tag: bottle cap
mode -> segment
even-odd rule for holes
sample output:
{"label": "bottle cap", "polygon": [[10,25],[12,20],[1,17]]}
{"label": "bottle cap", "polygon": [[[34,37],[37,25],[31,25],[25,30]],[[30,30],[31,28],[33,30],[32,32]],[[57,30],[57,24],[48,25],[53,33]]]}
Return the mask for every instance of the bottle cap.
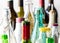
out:
{"label": "bottle cap", "polygon": [[53,4],[53,1],[55,0],[49,0],[49,3]]}
{"label": "bottle cap", "polygon": [[8,36],[4,34],[3,36],[2,34],[2,39],[6,40],[7,38],[8,40]]}
{"label": "bottle cap", "polygon": [[26,21],[25,22],[24,20],[23,25],[30,25],[30,22]]}
{"label": "bottle cap", "polygon": [[45,32],[50,31],[50,28],[46,27],[41,27],[40,30],[41,32]]}
{"label": "bottle cap", "polygon": [[16,18],[16,22],[20,22],[19,23],[25,19],[23,18]]}
{"label": "bottle cap", "polygon": [[20,6],[24,7],[23,6],[23,0],[20,0],[19,4],[20,2]]}
{"label": "bottle cap", "polygon": [[39,2],[40,6],[44,6],[44,0],[39,0]]}
{"label": "bottle cap", "polygon": [[58,24],[56,23],[54,23],[53,26],[58,26]]}
{"label": "bottle cap", "polygon": [[46,43],[54,43],[54,38],[49,37],[47,38],[46,39]]}

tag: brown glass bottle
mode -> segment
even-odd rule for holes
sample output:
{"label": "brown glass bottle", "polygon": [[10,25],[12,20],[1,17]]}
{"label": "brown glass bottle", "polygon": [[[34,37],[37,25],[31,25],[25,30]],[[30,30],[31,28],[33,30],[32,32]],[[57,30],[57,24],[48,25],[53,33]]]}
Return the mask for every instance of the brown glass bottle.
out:
{"label": "brown glass bottle", "polygon": [[15,25],[13,26],[12,26],[15,30],[16,20],[17,14],[14,9],[13,6],[13,0],[9,0],[11,1],[8,1],[9,5],[9,7],[11,15],[11,25]]}
{"label": "brown glass bottle", "polygon": [[46,13],[45,20],[48,25],[49,21],[49,13],[51,9],[52,3],[53,5],[53,9],[55,12],[55,19],[54,19],[56,24],[57,22],[58,24],[58,19],[57,21],[58,17],[57,19],[58,15],[57,11],[54,5],[54,0],[49,0],[49,5],[46,10],[45,15]]}

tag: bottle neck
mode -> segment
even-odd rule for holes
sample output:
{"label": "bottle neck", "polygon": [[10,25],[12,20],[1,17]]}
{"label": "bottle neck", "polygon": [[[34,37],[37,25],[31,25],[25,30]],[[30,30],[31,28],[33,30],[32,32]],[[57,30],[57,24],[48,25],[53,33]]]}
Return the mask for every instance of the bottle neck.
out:
{"label": "bottle neck", "polygon": [[13,0],[9,1],[9,8],[12,9],[13,9]]}
{"label": "bottle neck", "polygon": [[43,7],[44,9],[44,0],[39,0],[40,7]]}
{"label": "bottle neck", "polygon": [[49,0],[49,5],[50,7],[53,3],[54,6],[54,0]]}
{"label": "bottle neck", "polygon": [[23,0],[20,0],[19,6],[20,5],[22,8],[23,6]]}
{"label": "bottle neck", "polygon": [[24,8],[22,7],[20,7],[20,11],[24,11]]}
{"label": "bottle neck", "polygon": [[24,10],[23,5],[23,0],[19,0],[19,7],[20,11],[23,11]]}

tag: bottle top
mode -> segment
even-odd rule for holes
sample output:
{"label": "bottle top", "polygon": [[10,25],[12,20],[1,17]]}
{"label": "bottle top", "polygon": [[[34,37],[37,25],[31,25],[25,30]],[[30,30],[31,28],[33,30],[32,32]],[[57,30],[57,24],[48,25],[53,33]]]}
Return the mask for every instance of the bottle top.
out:
{"label": "bottle top", "polygon": [[24,20],[23,25],[30,25],[30,22],[26,21],[25,22]]}
{"label": "bottle top", "polygon": [[52,25],[54,26],[58,26],[58,24],[56,23],[54,24]]}
{"label": "bottle top", "polygon": [[54,43],[54,38],[49,37],[45,39],[48,41],[45,42],[50,43]]}
{"label": "bottle top", "polygon": [[19,23],[25,19],[23,18],[16,18],[16,22],[20,22]]}
{"label": "bottle top", "polygon": [[23,0],[20,0],[19,4],[21,4],[19,5],[23,7]]}
{"label": "bottle top", "polygon": [[41,27],[40,30],[42,32],[46,32],[50,31],[50,28],[46,27]]}
{"label": "bottle top", "polygon": [[55,0],[49,0],[49,3],[53,4],[53,1]]}
{"label": "bottle top", "polygon": [[10,1],[14,1],[12,0],[7,0]]}
{"label": "bottle top", "polygon": [[40,6],[44,6],[44,0],[39,0],[39,2]]}
{"label": "bottle top", "polygon": [[8,36],[4,34],[3,36],[2,34],[2,39],[6,40],[7,38],[8,40]]}

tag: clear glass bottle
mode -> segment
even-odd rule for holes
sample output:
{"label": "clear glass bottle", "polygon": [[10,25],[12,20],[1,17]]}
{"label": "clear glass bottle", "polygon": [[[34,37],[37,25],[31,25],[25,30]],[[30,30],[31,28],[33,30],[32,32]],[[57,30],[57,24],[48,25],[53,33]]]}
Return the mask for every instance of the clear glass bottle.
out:
{"label": "clear glass bottle", "polygon": [[46,36],[47,38],[46,32],[51,30],[50,29],[50,28],[45,27],[41,27],[40,30],[40,34],[38,40],[37,39],[36,43],[46,43]]}
{"label": "clear glass bottle", "polygon": [[7,9],[3,9],[4,14],[3,12],[4,16],[1,17],[3,17],[2,26],[0,29],[0,43],[9,43],[10,41],[10,27],[8,17],[8,10]]}
{"label": "clear glass bottle", "polygon": [[16,39],[16,41],[17,43],[21,43],[22,41],[22,20],[23,22],[24,18],[16,18],[16,25],[14,33],[14,35]]}
{"label": "clear glass bottle", "polygon": [[55,43],[58,43],[58,24],[56,23],[54,23],[52,27],[52,37],[54,37],[55,41]]}

